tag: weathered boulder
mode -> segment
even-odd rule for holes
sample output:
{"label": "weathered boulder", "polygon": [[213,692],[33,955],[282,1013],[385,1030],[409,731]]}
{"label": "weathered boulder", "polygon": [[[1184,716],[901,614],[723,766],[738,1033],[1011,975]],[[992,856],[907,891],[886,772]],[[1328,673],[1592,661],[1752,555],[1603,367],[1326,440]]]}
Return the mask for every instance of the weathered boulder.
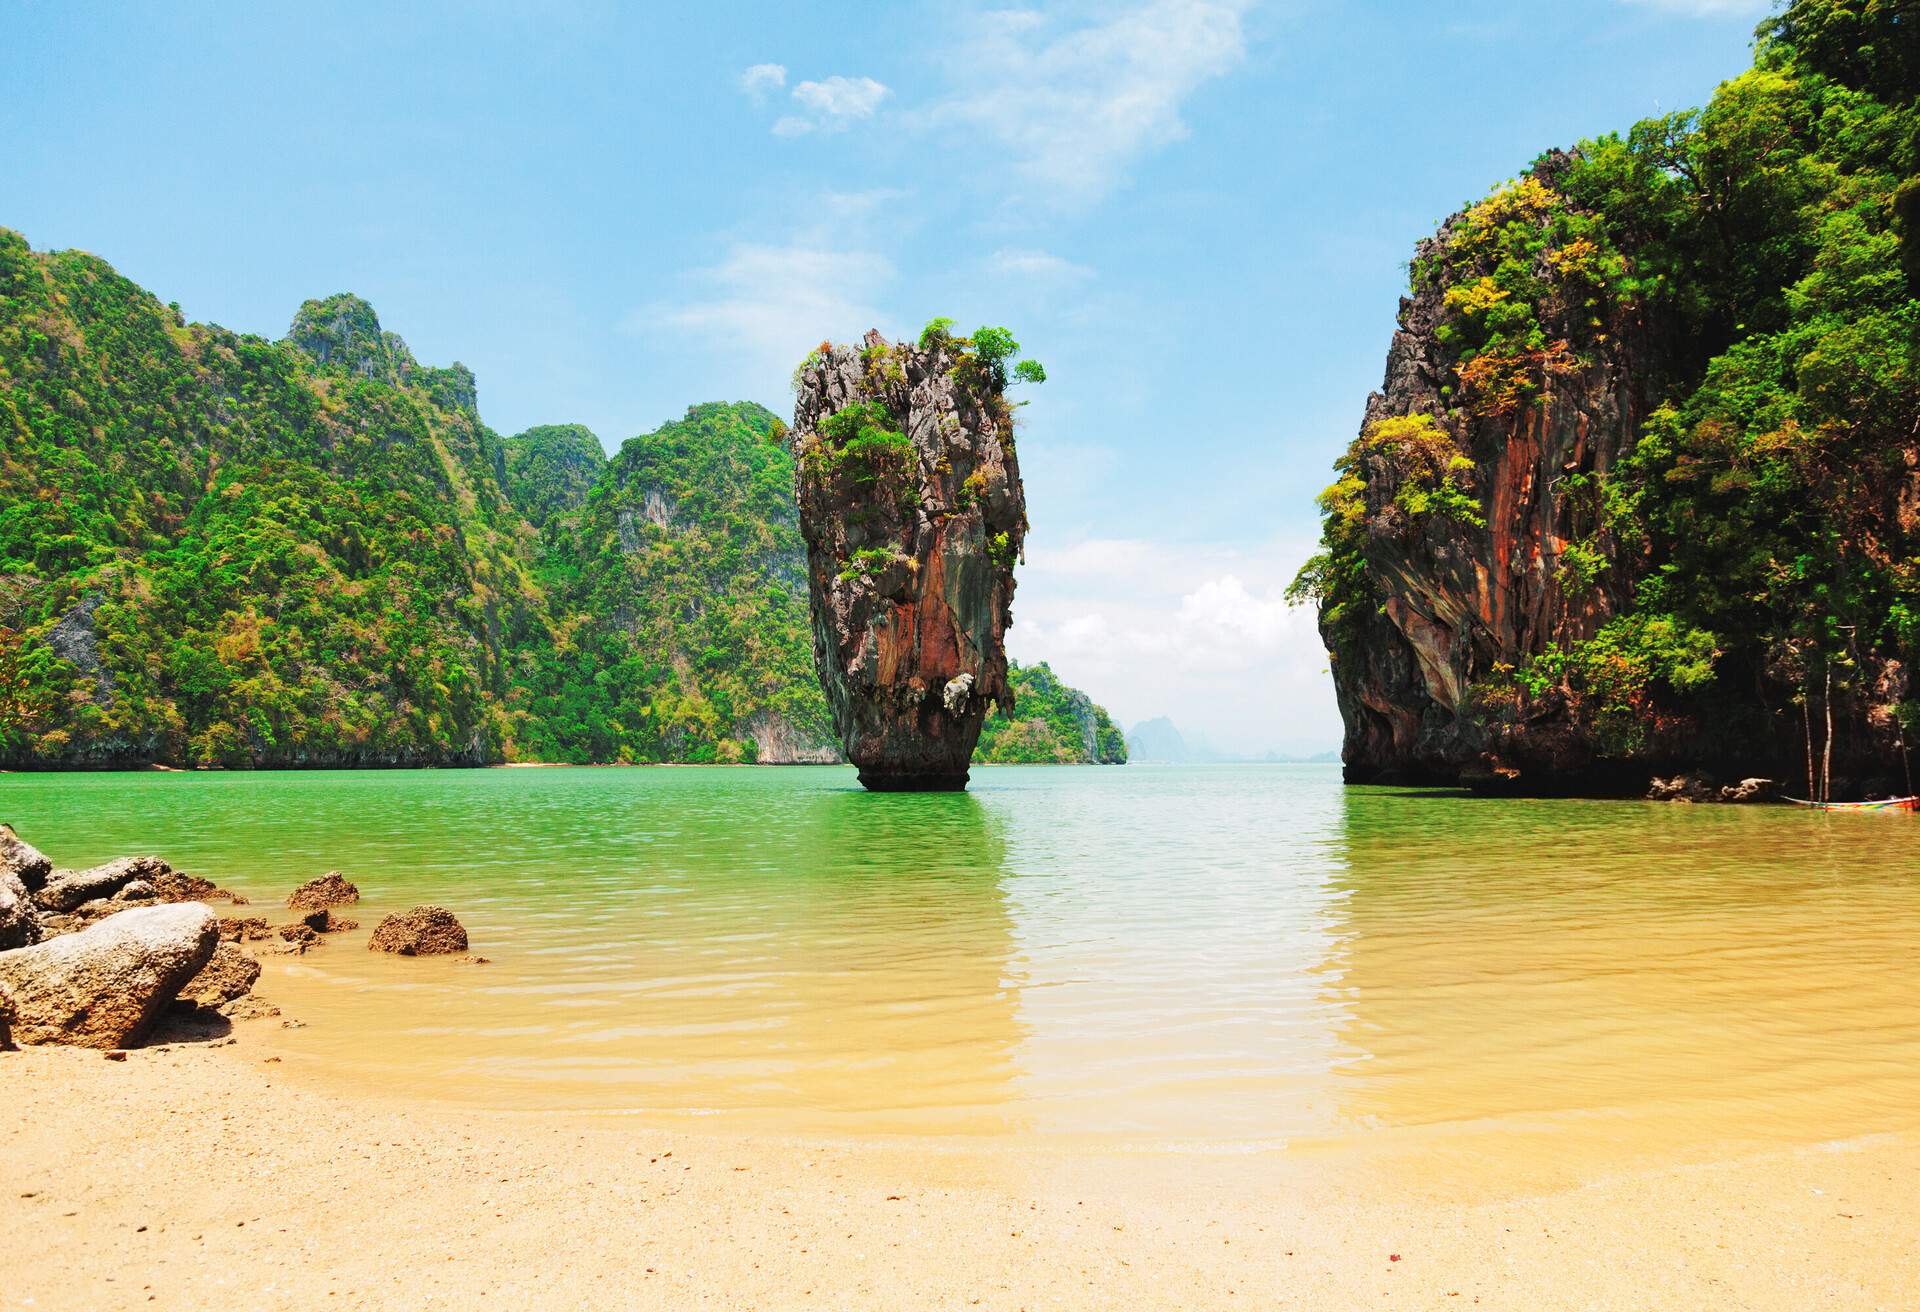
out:
{"label": "weathered boulder", "polygon": [[359,889],[336,871],[331,871],[300,886],[289,897],[287,904],[290,909],[307,910],[356,903],[359,899]]}
{"label": "weathered boulder", "polygon": [[63,870],[55,871],[44,886],[35,893],[35,901],[42,909],[58,912],[71,912],[90,900],[111,897],[127,884],[136,880],[155,881],[171,873],[171,865],[156,856],[134,856],[121,858],[81,871]]}
{"label": "weathered boulder", "polygon": [[221,941],[217,944],[207,963],[179,992],[179,1000],[207,1009],[220,1009],[226,1004],[249,993],[262,972],[259,962],[230,942]]}
{"label": "weathered boulder", "polygon": [[209,880],[177,871],[169,871],[149,877],[146,881],[153,888],[155,897],[167,902],[200,901],[225,901],[235,905],[246,904],[245,898],[219,887]]}
{"label": "weathered boulder", "polygon": [[29,946],[40,941],[43,933],[37,910],[29,892],[16,872],[10,868],[0,865],[0,950]]}
{"label": "weathered boulder", "polygon": [[272,930],[265,918],[253,917],[223,917],[218,920],[218,936],[222,942],[233,942],[266,940],[272,936]]}
{"label": "weathered boulder", "polygon": [[316,944],[321,940],[318,932],[303,922],[296,922],[280,927],[278,933],[280,938],[302,948]]}
{"label": "weathered boulder", "polygon": [[423,955],[464,953],[468,947],[468,938],[465,929],[449,910],[435,906],[418,906],[408,911],[386,916],[375,929],[369,941],[369,949],[404,955]]}
{"label": "weathered boulder", "polygon": [[16,1006],[11,993],[4,984],[0,984],[0,1051],[7,1051],[14,1047],[11,1035],[11,1027],[16,1018]]}
{"label": "weathered boulder", "polygon": [[297,923],[319,934],[325,934],[355,929],[359,926],[357,921],[334,916],[330,908],[324,906],[306,912],[301,915]]}
{"label": "weathered boulder", "polygon": [[964,788],[968,765],[990,703],[1013,711],[1004,642],[1027,520],[1001,359],[934,330],[917,344],[887,342],[877,331],[867,334],[863,347],[827,346],[811,355],[796,374],[796,410],[791,435],[802,532],[805,537],[816,663],[843,747],[867,787],[884,791]]}
{"label": "weathered boulder", "polygon": [[209,962],[217,942],[215,916],[205,905],[189,903],[127,910],[80,931],[29,947],[0,953],[0,986],[12,993],[16,1012],[12,1040],[22,1044],[66,1044],[115,1049],[138,1042],[177,994]]}
{"label": "weathered boulder", "polygon": [[52,871],[52,862],[37,849],[20,839],[11,826],[0,822],[0,870],[10,870],[31,893],[44,886]]}
{"label": "weathered boulder", "polygon": [[151,902],[160,900],[158,892],[152,883],[143,879],[135,879],[122,886],[113,896],[113,901],[124,902],[140,901]]}

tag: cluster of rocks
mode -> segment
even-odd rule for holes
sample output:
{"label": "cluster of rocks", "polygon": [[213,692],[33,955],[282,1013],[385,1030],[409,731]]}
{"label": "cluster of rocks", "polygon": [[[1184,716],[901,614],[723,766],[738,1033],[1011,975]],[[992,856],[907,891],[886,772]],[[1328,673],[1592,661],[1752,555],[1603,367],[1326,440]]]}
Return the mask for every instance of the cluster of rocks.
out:
{"label": "cluster of rocks", "polygon": [[[149,856],[124,857],[83,871],[56,869],[45,855],[0,823],[0,1050],[16,1045],[63,1044],[117,1050],[142,1042],[167,1012],[238,1020],[278,1013],[251,992],[261,973],[259,954],[305,952],[331,934],[358,928],[356,921],[335,915],[334,908],[358,902],[360,890],[337,871],[300,885],[287,900],[297,919],[276,927],[260,916],[216,916],[210,902],[244,907],[248,900]],[[442,907],[422,906],[384,918],[371,937],[369,949],[409,956],[466,952],[467,934],[456,918]]]}
{"label": "cluster of rocks", "polygon": [[1779,801],[1783,795],[1781,785],[1775,780],[1756,777],[1742,779],[1738,784],[1721,786],[1710,774],[1696,771],[1664,778],[1655,777],[1650,784],[1646,800],[1697,803],[1754,803]]}

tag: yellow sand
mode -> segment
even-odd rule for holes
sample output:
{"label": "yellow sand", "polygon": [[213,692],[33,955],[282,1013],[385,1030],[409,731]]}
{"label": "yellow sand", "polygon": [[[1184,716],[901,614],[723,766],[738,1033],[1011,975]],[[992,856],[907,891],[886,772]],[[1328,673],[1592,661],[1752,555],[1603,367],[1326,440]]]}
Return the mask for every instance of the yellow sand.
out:
{"label": "yellow sand", "polygon": [[167,1308],[1107,1308],[1904,1309],[1920,1306],[1920,1141],[1890,1135],[1733,1161],[1612,1175],[1563,1192],[1456,1203],[1434,1186],[1287,1152],[1181,1155],[867,1141],[827,1144],[663,1131],[631,1118],[485,1112],[367,1092],[268,1060],[269,1021],[240,1025],[234,1044],[137,1050],[121,1063],[84,1050],[37,1050],[0,1055],[0,1309]]}

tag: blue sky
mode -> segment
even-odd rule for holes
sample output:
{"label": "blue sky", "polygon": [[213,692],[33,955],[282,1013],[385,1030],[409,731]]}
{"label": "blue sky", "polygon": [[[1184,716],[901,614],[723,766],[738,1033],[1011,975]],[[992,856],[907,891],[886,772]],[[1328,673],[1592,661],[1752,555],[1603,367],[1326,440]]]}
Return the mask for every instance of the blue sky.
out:
{"label": "blue sky", "polygon": [[1009,326],[1052,376],[1031,394],[1020,446],[1033,524],[1010,643],[1021,659],[1046,659],[1129,723],[1161,713],[1229,750],[1314,751],[1338,745],[1338,719],[1309,617],[1278,598],[1316,533],[1312,502],[1378,382],[1412,243],[1549,147],[1701,101],[1748,62],[1751,29],[1766,7],[1748,0],[1584,0],[1453,4],[1136,0],[990,8],[954,2],[803,4],[9,5],[0,10],[0,220],[42,248],[88,248],[198,319],[278,337],[301,299],[347,289],[367,297],[424,361],[472,366],[486,421],[507,434],[538,422],[584,421],[611,447],[705,399],[754,399],[786,412],[790,367],[814,343],[875,327],[904,334],[935,315]]}

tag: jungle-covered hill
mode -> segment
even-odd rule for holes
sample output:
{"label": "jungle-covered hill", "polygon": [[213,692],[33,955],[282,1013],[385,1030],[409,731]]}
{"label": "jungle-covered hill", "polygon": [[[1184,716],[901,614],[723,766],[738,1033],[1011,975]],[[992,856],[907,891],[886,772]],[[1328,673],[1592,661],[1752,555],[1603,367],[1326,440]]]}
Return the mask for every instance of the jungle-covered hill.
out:
{"label": "jungle-covered hill", "polygon": [[1920,163],[1920,1],[1794,0],[1759,27],[1752,68],[1720,86],[1705,109],[1667,114],[1541,157],[1525,174],[1455,215],[1417,249],[1382,388],[1324,497],[1324,550],[1302,571],[1295,594],[1317,600],[1343,715],[1348,778],[1457,780],[1543,791],[1642,789],[1652,772],[1701,768],[1730,779],[1760,774],[1833,793],[1905,789],[1906,754],[1920,711]]}
{"label": "jungle-covered hill", "polygon": [[597,437],[580,425],[542,426],[505,439],[480,420],[475,378],[464,366],[424,367],[361,299],[343,294],[304,304],[279,342],[195,323],[85,252],[34,252],[20,234],[0,228],[0,764],[11,767],[472,765],[503,761],[782,761],[838,758],[812,664],[790,457],[776,439],[782,422],[755,403],[701,405],[607,458]]}

